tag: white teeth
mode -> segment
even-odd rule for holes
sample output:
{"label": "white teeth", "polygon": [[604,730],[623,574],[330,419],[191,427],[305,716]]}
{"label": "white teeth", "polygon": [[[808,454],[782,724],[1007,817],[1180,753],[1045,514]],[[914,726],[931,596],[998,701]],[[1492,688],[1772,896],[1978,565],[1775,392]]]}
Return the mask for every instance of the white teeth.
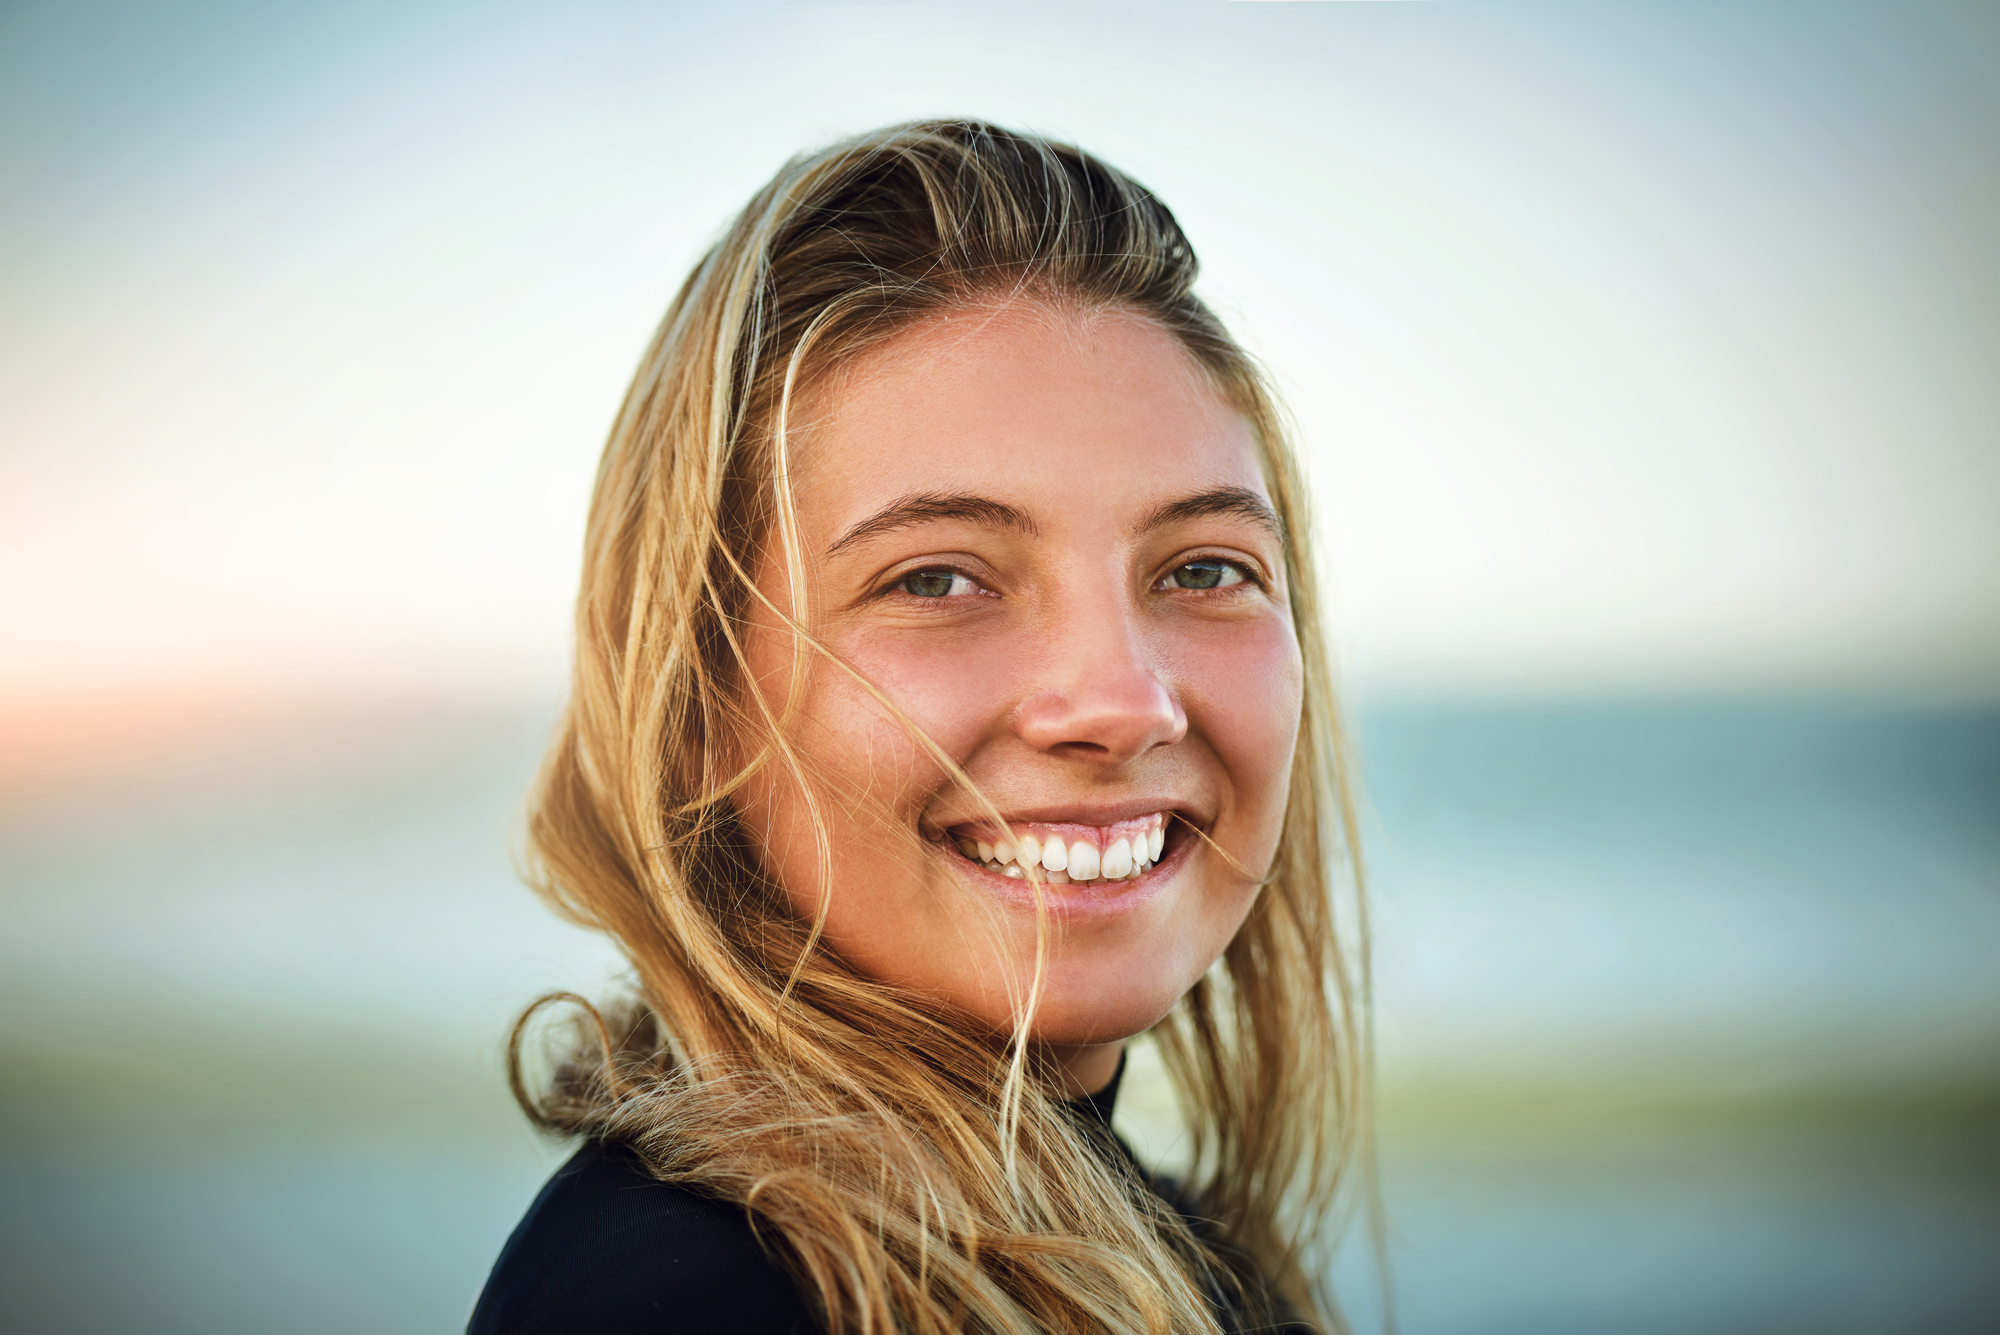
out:
{"label": "white teeth", "polygon": [[1067,841],[1061,835],[1024,833],[1013,844],[1003,838],[990,843],[982,839],[968,838],[955,841],[961,853],[990,870],[1021,880],[1029,869],[1039,867],[1048,884],[1135,879],[1159,861],[1164,850],[1166,826],[1171,817],[1163,813],[1142,823],[1151,827],[1113,840],[1101,852],[1092,839]]}

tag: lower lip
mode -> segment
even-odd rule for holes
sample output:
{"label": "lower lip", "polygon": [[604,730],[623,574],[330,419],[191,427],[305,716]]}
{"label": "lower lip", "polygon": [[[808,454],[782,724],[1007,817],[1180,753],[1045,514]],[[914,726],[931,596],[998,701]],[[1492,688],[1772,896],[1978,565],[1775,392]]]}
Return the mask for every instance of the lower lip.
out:
{"label": "lower lip", "polygon": [[1041,902],[1050,916],[1069,922],[1111,918],[1135,911],[1154,899],[1186,859],[1192,838],[1171,840],[1160,859],[1137,878],[1033,885],[1025,877],[1015,878],[985,868],[947,844],[939,850],[973,884],[1009,906],[1031,913],[1036,912],[1038,888]]}

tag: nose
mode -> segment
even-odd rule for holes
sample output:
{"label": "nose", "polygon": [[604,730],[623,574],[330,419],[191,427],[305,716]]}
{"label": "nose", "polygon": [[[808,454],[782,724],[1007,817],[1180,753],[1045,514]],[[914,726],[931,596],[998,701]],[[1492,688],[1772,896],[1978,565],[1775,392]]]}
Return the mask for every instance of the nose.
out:
{"label": "nose", "polygon": [[1037,750],[1104,764],[1127,763],[1157,746],[1175,743],[1187,734],[1186,714],[1158,669],[1129,618],[1112,615],[1089,618],[1098,623],[1095,630],[1083,631],[1072,621],[1062,633],[1043,638],[1052,655],[1043,659],[1043,684],[1025,698],[1015,712],[1016,734]]}

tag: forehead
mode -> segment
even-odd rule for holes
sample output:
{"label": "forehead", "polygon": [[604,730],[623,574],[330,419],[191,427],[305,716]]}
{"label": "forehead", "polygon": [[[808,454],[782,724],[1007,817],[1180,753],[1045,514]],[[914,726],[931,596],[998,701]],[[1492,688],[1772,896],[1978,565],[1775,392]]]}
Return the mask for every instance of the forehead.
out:
{"label": "forehead", "polygon": [[1173,337],[1145,317],[1124,311],[1084,312],[1025,301],[931,316],[863,355],[803,397],[794,416],[793,477],[802,522],[809,529],[833,528],[871,511],[886,498],[916,492],[984,494],[1059,521],[1066,512],[1086,520],[1093,505],[1103,516],[1160,495],[1209,486],[1241,486],[1269,496],[1254,430]]}

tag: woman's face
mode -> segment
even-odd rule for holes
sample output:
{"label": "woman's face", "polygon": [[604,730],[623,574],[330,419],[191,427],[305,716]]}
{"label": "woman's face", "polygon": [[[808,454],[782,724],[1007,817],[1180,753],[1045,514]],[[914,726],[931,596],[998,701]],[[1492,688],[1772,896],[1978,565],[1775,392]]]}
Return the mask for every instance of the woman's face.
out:
{"label": "woman's face", "polygon": [[[926,318],[794,403],[791,456],[807,624],[960,767],[1012,827],[1013,841],[867,687],[837,665],[806,655],[787,737],[818,773],[810,795],[777,764],[764,767],[738,803],[769,869],[808,919],[825,903],[825,938],[853,966],[876,979],[949,1002],[998,1034],[1012,1030],[1016,1000],[1034,973],[1038,924],[1028,860],[1044,867],[1049,955],[1033,1031],[1084,1089],[1109,1079],[1122,1040],[1152,1025],[1197,981],[1239,929],[1277,845],[1301,706],[1302,670],[1284,585],[1283,548],[1250,426],[1199,374],[1176,342],[1148,320],[1121,312],[1087,315],[1021,302]],[[746,634],[756,685],[775,713],[794,687],[793,637],[759,607]],[[792,603],[781,553],[768,541],[758,569],[759,587],[781,608]],[[813,809],[829,835],[830,880],[823,880]]]}

